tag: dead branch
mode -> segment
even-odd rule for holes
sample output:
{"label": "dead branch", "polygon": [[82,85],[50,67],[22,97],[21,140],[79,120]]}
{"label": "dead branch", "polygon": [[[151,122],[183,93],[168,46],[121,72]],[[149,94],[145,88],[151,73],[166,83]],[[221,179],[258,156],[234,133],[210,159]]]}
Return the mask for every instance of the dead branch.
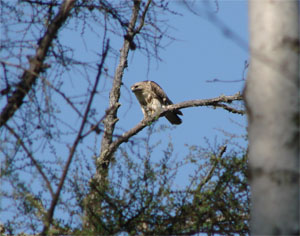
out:
{"label": "dead branch", "polygon": [[[169,111],[191,107],[203,106],[207,106],[220,107],[230,111],[234,113],[243,114],[245,112],[241,112],[232,108],[229,109],[227,105],[222,103],[230,103],[234,101],[242,100],[242,94],[238,93],[231,96],[226,96],[222,95],[222,96],[216,98],[208,99],[192,100],[183,102],[176,104],[170,105],[164,108],[161,112],[149,117],[144,118],[140,123],[133,128],[126,132],[120,136],[107,147],[104,154],[108,157],[112,155],[121,144],[128,141],[132,136],[136,134],[147,126],[150,125],[165,113]],[[105,166],[109,163],[104,163],[100,156],[97,164],[101,166]]]}
{"label": "dead branch", "polygon": [[9,131],[18,141],[27,155],[30,159],[41,175],[44,180],[49,191],[52,197],[54,197],[54,193],[52,188],[50,182],[42,169],[42,168],[38,162],[36,160],[32,154],[28,149],[20,136],[15,132],[13,128],[12,128],[6,124],[5,125],[5,126]]}
{"label": "dead branch", "polygon": [[[138,19],[140,8],[141,0],[134,1],[131,19],[129,24],[127,30],[124,40],[123,46],[120,53],[120,60],[114,75],[113,84],[109,97],[109,108],[107,111],[107,115],[103,122],[104,124],[104,133],[102,138],[100,154],[99,158],[102,165],[96,167],[106,170],[109,163],[109,159],[110,155],[107,155],[107,151],[112,143],[113,134],[116,123],[118,121],[117,114],[119,106],[118,103],[120,96],[120,89],[122,84],[122,80],[124,71],[127,66],[127,59],[129,52],[130,48],[132,44],[135,33],[135,26]],[[98,175],[99,179],[102,177]]]}
{"label": "dead branch", "polygon": [[243,98],[239,91],[238,93],[234,94],[236,95],[228,96],[222,95],[216,98],[208,99],[191,100],[167,106],[164,112],[169,111],[186,108],[190,107],[203,106],[208,106],[219,107],[229,111],[230,112],[243,115],[245,114],[245,111],[239,110],[236,109],[224,104],[225,103],[230,103],[234,101],[239,101],[243,100]]}
{"label": "dead branch", "polygon": [[94,84],[93,89],[91,92],[88,103],[83,116],[80,128],[72,146],[70,149],[69,155],[65,166],[63,172],[62,176],[55,194],[52,200],[51,205],[47,213],[47,218],[45,223],[44,224],[44,228],[41,234],[43,235],[47,234],[48,231],[51,224],[53,220],[53,216],[54,212],[56,206],[62,189],[69,169],[71,163],[75,153],[77,147],[79,143],[82,139],[84,137],[83,134],[84,127],[86,126],[88,117],[92,103],[93,100],[96,93],[98,84],[101,76],[103,67],[109,48],[109,41],[107,41],[107,42],[104,49],[102,57],[101,62],[98,67],[98,72],[96,76]]}
{"label": "dead branch", "polygon": [[51,23],[48,27],[43,37],[39,40],[37,49],[36,53],[33,57],[29,59],[29,69],[25,71],[20,79],[20,82],[16,86],[16,88],[11,97],[10,96],[6,105],[3,109],[0,116],[0,127],[4,125],[14,114],[21,106],[25,97],[29,92],[35,83],[37,79],[40,72],[44,70],[44,61],[52,42],[56,36],[59,30],[62,26],[70,14],[76,0],[65,0],[62,4],[59,11]]}

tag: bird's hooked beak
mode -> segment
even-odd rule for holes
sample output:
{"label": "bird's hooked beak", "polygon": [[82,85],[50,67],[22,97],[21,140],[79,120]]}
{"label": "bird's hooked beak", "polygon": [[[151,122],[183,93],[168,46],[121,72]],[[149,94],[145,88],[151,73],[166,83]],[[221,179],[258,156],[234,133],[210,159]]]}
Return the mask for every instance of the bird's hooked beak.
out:
{"label": "bird's hooked beak", "polygon": [[137,92],[135,91],[141,90],[138,85],[135,84],[131,86],[132,93],[133,92]]}

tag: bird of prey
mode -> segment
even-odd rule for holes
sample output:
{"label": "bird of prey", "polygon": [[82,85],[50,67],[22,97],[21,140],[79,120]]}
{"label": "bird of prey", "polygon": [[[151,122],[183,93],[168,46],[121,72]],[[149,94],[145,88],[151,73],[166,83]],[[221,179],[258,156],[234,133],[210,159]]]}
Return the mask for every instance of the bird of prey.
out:
{"label": "bird of prey", "polygon": [[[131,86],[131,90],[135,95],[141,106],[142,111],[144,115],[144,117],[150,116],[161,110],[164,106],[173,104],[161,87],[156,83],[153,81],[141,81],[143,82],[138,82]],[[182,123],[182,121],[178,115],[183,115],[181,111],[179,110],[175,110],[173,111],[169,111],[164,114],[164,115],[168,120],[171,124],[175,124],[177,125]]]}

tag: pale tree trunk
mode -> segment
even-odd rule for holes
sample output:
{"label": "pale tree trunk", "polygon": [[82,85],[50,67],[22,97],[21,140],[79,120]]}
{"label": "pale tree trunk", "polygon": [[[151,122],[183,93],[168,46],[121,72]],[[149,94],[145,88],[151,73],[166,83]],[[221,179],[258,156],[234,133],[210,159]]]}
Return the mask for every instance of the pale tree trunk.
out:
{"label": "pale tree trunk", "polygon": [[251,58],[249,73],[244,94],[246,103],[249,123],[249,147],[250,181],[252,193],[251,229],[251,235],[299,235],[299,110],[299,22],[298,1],[294,0],[283,1],[279,0],[251,0],[249,4],[250,42]]}

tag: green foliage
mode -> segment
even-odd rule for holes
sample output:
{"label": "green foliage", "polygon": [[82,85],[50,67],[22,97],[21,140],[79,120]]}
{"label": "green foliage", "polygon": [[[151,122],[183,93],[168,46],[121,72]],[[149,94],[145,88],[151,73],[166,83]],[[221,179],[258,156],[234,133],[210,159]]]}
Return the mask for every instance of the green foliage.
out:
{"label": "green foliage", "polygon": [[[110,179],[107,185],[100,183],[92,183],[91,187],[94,191],[92,199],[86,199],[86,207],[85,223],[81,234],[117,234],[125,232],[131,235],[144,234],[148,235],[183,234],[193,234],[201,232],[211,234],[231,235],[235,233],[245,235],[249,233],[249,187],[247,183],[247,157],[243,150],[239,153],[231,152],[220,154],[221,147],[215,150],[194,146],[188,147],[189,151],[187,156],[178,160],[174,157],[174,150],[171,140],[166,145],[162,153],[154,151],[163,143],[158,142],[151,145],[151,138],[156,132],[152,125],[148,130],[148,137],[139,143],[123,145],[116,156],[116,162],[110,172]],[[182,170],[190,180],[182,187],[176,186]]]}

